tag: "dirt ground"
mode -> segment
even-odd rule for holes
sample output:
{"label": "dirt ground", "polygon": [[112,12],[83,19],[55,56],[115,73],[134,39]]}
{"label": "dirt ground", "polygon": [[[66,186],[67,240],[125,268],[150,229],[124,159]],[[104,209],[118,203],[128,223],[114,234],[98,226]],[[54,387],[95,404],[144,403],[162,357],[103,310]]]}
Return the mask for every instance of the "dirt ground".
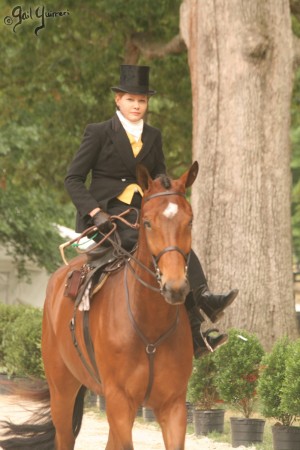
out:
{"label": "dirt ground", "polygon": [[[75,450],[96,450],[105,449],[108,432],[108,426],[105,418],[100,416],[97,412],[89,411],[84,414],[82,428],[76,442]],[[163,444],[161,432],[155,425],[148,422],[144,423],[140,421],[136,421],[133,430],[133,438],[135,450],[162,450],[165,448]],[[29,411],[32,407],[32,403],[22,400],[18,397],[10,395],[0,395],[0,420],[9,419],[16,423],[20,423],[26,420],[30,415]],[[186,450],[232,450],[231,445],[224,443],[216,443],[206,437],[198,437],[188,434],[186,437]],[[247,447],[247,450],[255,450],[255,447]],[[246,447],[240,446],[238,450],[246,449]]]}

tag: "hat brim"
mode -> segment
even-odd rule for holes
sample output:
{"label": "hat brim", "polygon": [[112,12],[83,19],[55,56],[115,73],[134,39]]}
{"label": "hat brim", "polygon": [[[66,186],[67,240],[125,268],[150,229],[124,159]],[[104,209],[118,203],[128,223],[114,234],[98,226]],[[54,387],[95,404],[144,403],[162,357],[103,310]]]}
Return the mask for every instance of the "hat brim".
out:
{"label": "hat brim", "polygon": [[151,96],[156,94],[156,91],[152,90],[145,90],[138,88],[126,88],[115,86],[116,87],[111,87],[111,89],[112,91],[117,93],[119,92],[124,93],[128,93],[138,95],[144,95]]}

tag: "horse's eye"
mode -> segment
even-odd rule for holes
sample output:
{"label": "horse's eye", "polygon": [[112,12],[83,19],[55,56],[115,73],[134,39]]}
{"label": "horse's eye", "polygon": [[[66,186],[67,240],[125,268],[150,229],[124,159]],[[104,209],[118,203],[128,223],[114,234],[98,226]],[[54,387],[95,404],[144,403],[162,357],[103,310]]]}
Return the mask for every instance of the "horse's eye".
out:
{"label": "horse's eye", "polygon": [[193,224],[193,220],[192,219],[189,223],[189,227],[192,228]]}
{"label": "horse's eye", "polygon": [[151,229],[151,224],[149,220],[144,220],[143,223],[144,223],[144,227],[146,228]]}

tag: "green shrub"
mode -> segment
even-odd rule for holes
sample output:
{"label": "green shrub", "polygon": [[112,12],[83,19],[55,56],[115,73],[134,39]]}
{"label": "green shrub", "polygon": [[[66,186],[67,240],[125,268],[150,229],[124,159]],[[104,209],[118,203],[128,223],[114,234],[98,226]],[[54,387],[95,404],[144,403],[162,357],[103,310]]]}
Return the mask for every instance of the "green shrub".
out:
{"label": "green shrub", "polygon": [[259,369],[264,350],[256,335],[250,333],[243,330],[233,328],[229,330],[229,337],[228,342],[217,350],[214,357],[217,368],[217,374],[215,378],[215,383],[222,399],[243,414],[247,418],[252,415],[256,396]]}
{"label": "green shrub", "polygon": [[[277,341],[274,345],[270,353],[268,353],[263,357],[262,362],[258,386],[258,394],[262,404],[262,414],[266,417],[271,417],[276,419],[284,425],[288,426],[292,424],[294,417],[289,413],[287,413],[285,408],[282,403],[282,390],[284,383],[287,359],[291,349],[291,343],[287,337],[284,337]],[[297,376],[299,378],[299,371]]]}
{"label": "green shrub", "polygon": [[300,417],[300,339],[292,343],[289,351],[287,355],[285,372],[285,376],[282,387],[281,394],[281,402],[283,410],[287,413],[292,415],[296,417]]}
{"label": "green shrub", "polygon": [[13,305],[9,305],[0,303],[0,368],[1,372],[5,371],[4,363],[5,351],[5,334],[7,329],[14,321],[18,317],[24,314],[25,306],[17,305],[19,306]]}
{"label": "green shrub", "polygon": [[3,342],[5,347],[4,356],[4,364],[9,375],[32,377],[40,378],[44,377],[42,360],[41,355],[41,332],[42,312],[40,309],[29,307],[25,307],[21,314],[16,317],[14,321],[7,325],[5,329]]}
{"label": "green shrub", "polygon": [[196,408],[207,410],[212,409],[220,400],[218,392],[214,384],[214,380],[217,370],[214,360],[214,354],[210,353],[200,358],[194,360],[193,371],[189,381],[187,399],[194,404]]}

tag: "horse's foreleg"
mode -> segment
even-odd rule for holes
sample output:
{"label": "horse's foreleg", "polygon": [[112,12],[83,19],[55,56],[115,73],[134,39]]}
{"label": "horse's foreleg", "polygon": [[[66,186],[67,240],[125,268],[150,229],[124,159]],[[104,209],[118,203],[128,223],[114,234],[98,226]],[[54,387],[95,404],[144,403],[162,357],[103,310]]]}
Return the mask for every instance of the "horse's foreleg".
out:
{"label": "horse's foreleg", "polygon": [[[55,385],[49,381],[51,411],[52,419],[56,431],[55,438],[55,450],[73,450],[75,445],[75,437],[73,427],[74,427],[73,416],[75,417],[74,413],[74,409],[77,395],[82,395],[79,390],[80,386],[77,380],[75,380],[69,373],[64,379],[63,384],[60,384],[56,378]],[[78,411],[78,415],[82,417],[82,411]],[[79,421],[81,421],[80,417]]]}
{"label": "horse's foreleg", "polygon": [[187,420],[187,411],[186,407],[185,398],[183,399],[178,399],[178,401],[174,403],[166,405],[162,408],[158,410],[155,410],[155,414],[159,423],[161,427],[165,446],[167,450],[183,450],[185,447],[185,440]]}
{"label": "horse's foreleg", "polygon": [[[74,450],[75,438],[73,430],[73,417],[76,398],[81,385],[68,370],[60,356],[58,351],[52,351],[43,355],[46,376],[50,392],[50,398],[51,414],[56,433],[55,434],[55,450]],[[82,411],[79,406],[80,411],[76,411],[79,418],[77,422],[82,418]],[[55,348],[55,346],[53,345],[46,348]]]}
{"label": "horse's foreleg", "polygon": [[64,392],[54,390],[51,394],[51,410],[52,418],[55,428],[55,450],[73,450],[75,445],[75,441],[77,434],[75,436],[74,423],[78,426],[78,421],[77,417],[80,416],[79,421],[79,430],[83,413],[83,404],[79,411],[74,411],[77,395],[81,395],[81,393],[78,389],[78,384],[73,384],[71,380],[67,378]]}
{"label": "horse's foreleg", "polygon": [[132,433],[132,429],[136,413],[136,409],[121,392],[114,391],[112,395],[106,395],[106,413],[110,428],[108,443],[107,442],[106,450],[133,450]]}
{"label": "horse's foreleg", "polygon": [[114,435],[111,429],[110,428],[107,444],[105,448],[105,450],[114,450],[124,448],[120,446],[122,445],[118,437],[114,436]]}

